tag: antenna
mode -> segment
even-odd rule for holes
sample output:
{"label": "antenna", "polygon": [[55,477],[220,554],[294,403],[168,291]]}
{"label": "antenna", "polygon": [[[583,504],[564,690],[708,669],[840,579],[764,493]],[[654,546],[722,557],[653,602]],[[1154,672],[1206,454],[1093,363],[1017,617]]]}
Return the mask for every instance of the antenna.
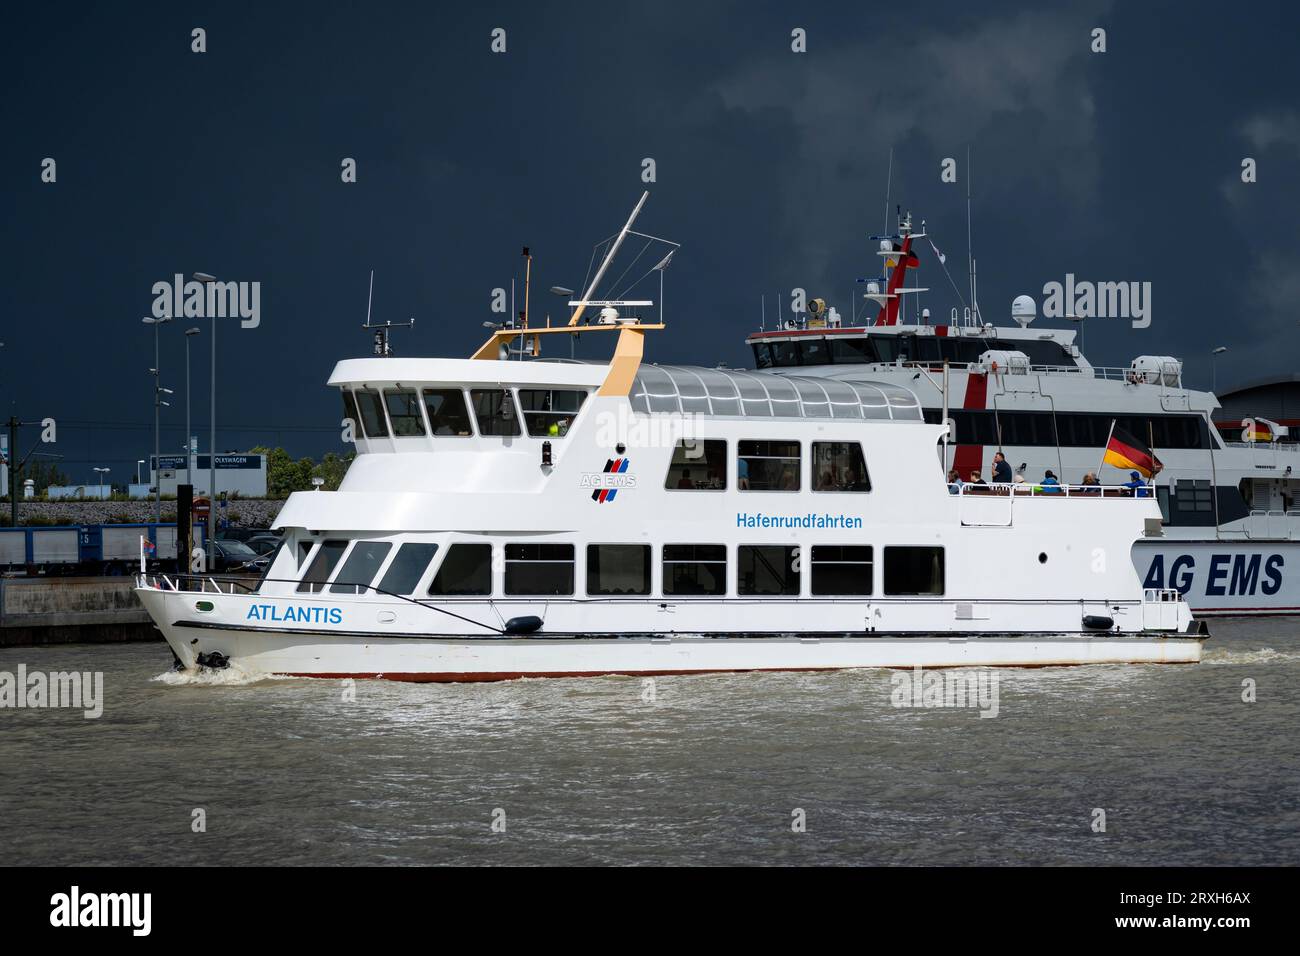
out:
{"label": "antenna", "polygon": [[888,234],[890,230],[890,225],[889,208],[891,195],[892,181],[892,171],[894,148],[890,147],[885,203],[884,222],[883,233]]}
{"label": "antenna", "polygon": [[361,327],[365,330],[374,330],[373,343],[373,353],[377,356],[387,356],[391,355],[390,335],[393,328],[405,327],[409,328],[414,326],[415,322],[413,316],[405,323],[399,323],[395,325],[390,320],[381,325],[371,323],[371,309],[373,297],[373,270],[370,271],[370,290],[368,298],[366,323]]}
{"label": "antenna", "polygon": [[967,205],[968,261],[971,302],[971,313],[976,325],[980,324],[976,292],[976,267],[973,255],[972,236],[972,216],[971,212],[972,190],[972,170],[969,144],[966,153]]}

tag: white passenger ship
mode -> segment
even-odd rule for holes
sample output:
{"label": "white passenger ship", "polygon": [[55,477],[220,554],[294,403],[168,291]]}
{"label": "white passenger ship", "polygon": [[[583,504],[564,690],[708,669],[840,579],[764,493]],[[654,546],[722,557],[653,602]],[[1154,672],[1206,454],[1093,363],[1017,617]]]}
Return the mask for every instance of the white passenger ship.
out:
{"label": "white passenger ship", "polygon": [[[183,667],[234,664],[253,673],[430,681],[476,681],[529,677],[882,667],[1197,662],[1207,633],[1176,590],[1144,587],[1129,556],[1134,543],[1162,527],[1157,500],[1066,486],[1052,492],[950,494],[936,449],[945,427],[926,421],[913,391],[885,381],[642,364],[644,338],[664,327],[621,314],[605,303],[595,323],[581,324],[600,271],[566,327],[498,330],[471,359],[365,358],[339,362],[328,382],[342,393],[346,419],[358,422],[357,455],[339,491],[294,493],[276,520],[286,537],[263,579],[254,585],[213,576],[141,576],[138,594]],[[544,342],[581,331],[615,338],[609,363],[508,360],[510,343],[523,340],[535,358]]]}
{"label": "white passenger ship", "polygon": [[1127,368],[1096,367],[1082,354],[1074,331],[1031,327],[1037,308],[1030,296],[1018,297],[1012,308],[1013,325],[994,326],[965,310],[945,323],[931,322],[928,311],[912,307],[909,322],[906,272],[917,267],[922,230],[914,231],[908,214],[894,236],[880,238],[887,272],[865,295],[880,307],[867,310],[872,322],[840,322],[817,307],[774,330],[761,330],[748,336],[758,370],[820,381],[870,380],[908,387],[918,395],[927,421],[938,423],[947,416],[955,430],[940,456],[965,482],[974,470],[991,482],[992,456],[999,450],[1028,483],[1040,481],[1049,469],[1062,482],[1080,482],[1089,472],[1111,486],[1129,481],[1129,472],[1100,466],[1110,429],[1115,425],[1149,445],[1163,466],[1151,484],[1164,527],[1138,541],[1132,555],[1146,587],[1178,589],[1197,615],[1300,614],[1300,447],[1271,421],[1261,430],[1270,440],[1250,440],[1257,420],[1243,421],[1240,441],[1211,425],[1220,403],[1214,393],[1183,387],[1181,361],[1171,356],[1138,355]]}

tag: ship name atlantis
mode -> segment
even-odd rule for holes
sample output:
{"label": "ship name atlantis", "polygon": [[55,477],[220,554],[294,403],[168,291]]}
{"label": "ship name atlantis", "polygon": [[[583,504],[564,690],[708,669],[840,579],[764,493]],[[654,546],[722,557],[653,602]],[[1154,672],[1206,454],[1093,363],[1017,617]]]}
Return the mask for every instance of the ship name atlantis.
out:
{"label": "ship name atlantis", "polygon": [[256,328],[260,323],[260,281],[232,282],[185,280],[183,274],[176,274],[171,281],[161,281],[154,283],[151,290],[155,297],[152,307],[152,315],[157,319],[176,318],[240,318],[242,328]]}

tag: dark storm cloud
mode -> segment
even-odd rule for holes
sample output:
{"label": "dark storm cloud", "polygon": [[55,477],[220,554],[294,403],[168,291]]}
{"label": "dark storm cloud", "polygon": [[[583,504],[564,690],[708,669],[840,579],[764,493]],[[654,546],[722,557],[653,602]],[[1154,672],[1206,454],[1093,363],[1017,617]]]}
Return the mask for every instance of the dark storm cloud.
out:
{"label": "dark storm cloud", "polygon": [[[1058,9],[1040,4],[928,4],[903,8],[751,4],[376,5],[128,5],[80,12],[23,7],[3,35],[6,214],[0,401],[26,418],[56,416],[73,480],[88,481],[91,464],[111,464],[119,481],[151,446],[149,314],[152,283],[195,270],[262,284],[262,326],[252,331],[222,327],[219,382],[223,448],[281,442],[300,455],[339,449],[337,398],[322,384],[337,358],[363,353],[367,272],[376,269],[375,317],[418,323],[395,339],[402,354],[467,355],[480,341],[492,291],[517,276],[521,244],[535,252],[534,290],[581,283],[595,241],[615,231],[641,191],[640,160],[653,156],[659,175],[639,228],[684,243],[667,276],[669,334],[652,345],[652,359],[745,364],[742,336],[758,324],[759,300],[800,286],[848,311],[854,279],[878,268],[869,235],[882,229],[889,148],[895,149],[892,198],[925,220],[964,296],[966,148],[972,149],[975,245],[985,317],[1001,321],[1013,296],[1065,278],[1153,282],[1153,325],[1140,331],[1117,319],[1091,322],[1086,346],[1097,364],[1124,364],[1138,352],[1184,355],[1190,382],[1207,383],[1209,348],[1226,343],[1219,383],[1296,367],[1300,140],[1293,44],[1300,16],[1286,5],[1253,4],[1248,18],[1180,5],[1086,2]],[[166,417],[165,448],[183,442],[183,321],[164,329],[164,379],[178,394]],[[206,447],[208,320],[194,352],[194,417]],[[935,316],[961,303],[929,255],[921,274]],[[58,159],[58,184],[39,183],[40,160]],[[939,183],[942,158],[959,160],[958,184]],[[1242,157],[1259,160],[1259,183],[1240,183]],[[534,315],[561,314],[562,303],[534,294]],[[208,29],[208,53],[190,53],[190,28]],[[489,53],[489,31],[507,29],[508,54]],[[342,157],[358,159],[358,183],[339,182]],[[808,30],[808,54],[790,53],[791,28]],[[1090,30],[1107,29],[1108,52],[1090,53]]]}

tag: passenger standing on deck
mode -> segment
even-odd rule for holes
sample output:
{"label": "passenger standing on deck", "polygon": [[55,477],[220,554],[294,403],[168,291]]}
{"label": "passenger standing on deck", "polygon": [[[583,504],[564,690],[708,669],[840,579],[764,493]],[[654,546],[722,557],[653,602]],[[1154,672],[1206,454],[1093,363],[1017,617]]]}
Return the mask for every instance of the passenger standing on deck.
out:
{"label": "passenger standing on deck", "polygon": [[1059,481],[1050,469],[1045,471],[1045,475],[1041,485],[1045,493],[1052,494],[1060,494],[1060,486]]}
{"label": "passenger standing on deck", "polygon": [[963,483],[957,470],[952,468],[948,473],[947,478],[950,494],[956,495],[961,493]]}
{"label": "passenger standing on deck", "polygon": [[992,473],[992,479],[994,483],[1010,484],[1013,480],[1013,476],[1011,467],[1002,452],[996,452],[993,458]]}

